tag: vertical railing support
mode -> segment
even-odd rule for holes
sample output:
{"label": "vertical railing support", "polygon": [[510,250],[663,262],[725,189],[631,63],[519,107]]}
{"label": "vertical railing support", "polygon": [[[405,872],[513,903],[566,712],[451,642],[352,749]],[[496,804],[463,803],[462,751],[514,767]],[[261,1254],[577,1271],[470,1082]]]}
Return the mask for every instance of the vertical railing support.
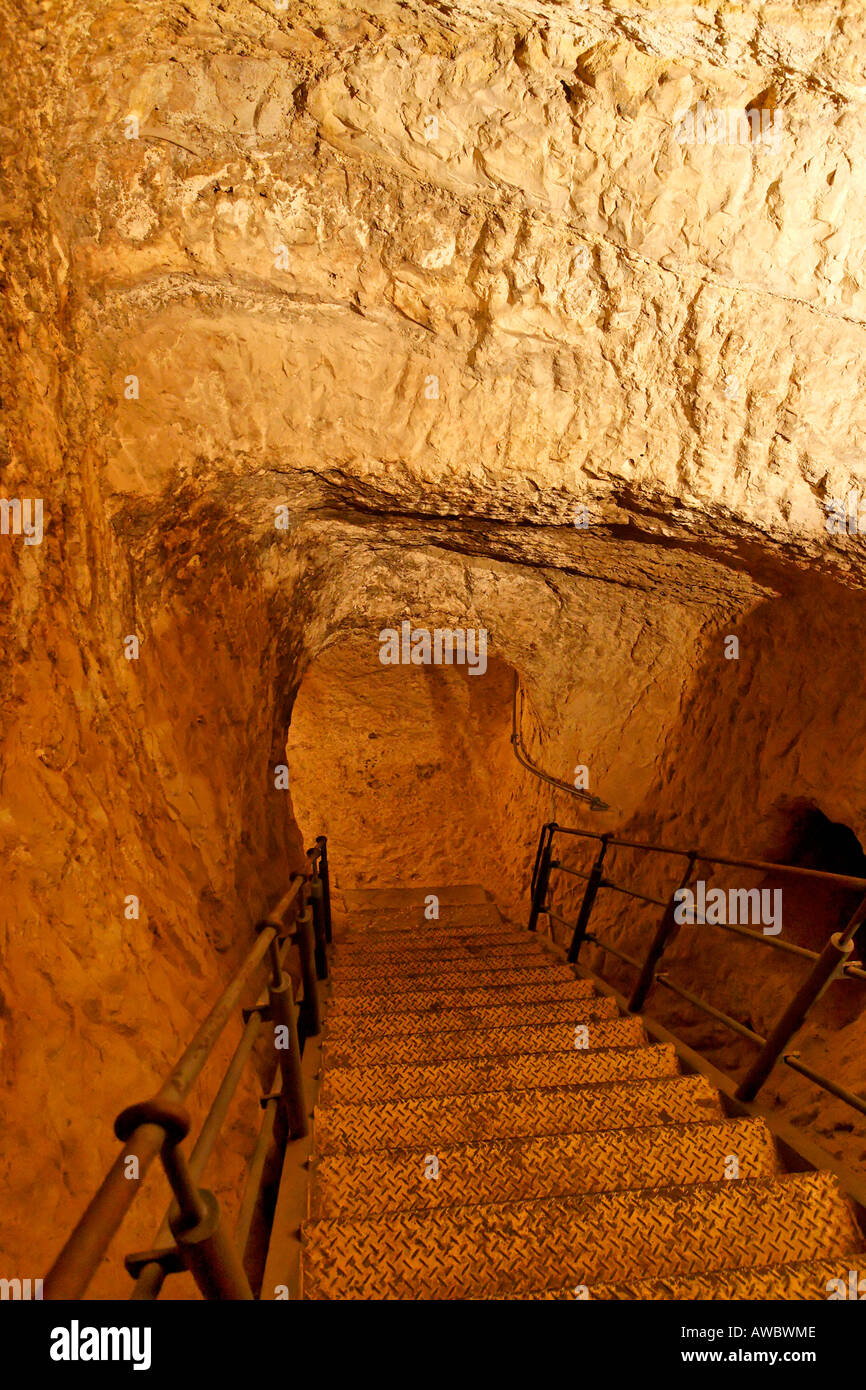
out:
{"label": "vertical railing support", "polygon": [[305,1037],[318,1035],[321,1028],[316,965],[313,914],[307,900],[306,879],[300,889],[298,897],[298,914],[296,920],[296,935],[303,986],[302,1014],[303,1018]]}
{"label": "vertical railing support", "polygon": [[313,876],[310,882],[310,901],[313,917],[313,931],[315,946],[315,958],[316,976],[319,981],[327,980],[328,974],[327,951],[327,939],[325,925],[325,912],[323,882],[315,862],[313,860]]}
{"label": "vertical railing support", "polygon": [[641,1010],[654,982],[656,967],[671,939],[676,935],[677,927],[675,912],[677,904],[677,893],[688,883],[699,855],[693,852],[688,857],[687,867],[678,887],[671,896],[665,908],[655,936],[645,959],[640,976],[628,1005],[629,1011],[635,1013]]}
{"label": "vertical railing support", "polygon": [[253,1301],[253,1294],[240,1257],[231,1240],[221,1225],[218,1201],[207,1189],[197,1189],[196,1194],[202,1207],[199,1219],[190,1226],[183,1211],[173,1209],[170,1224],[175,1241],[185,1263],[205,1299],[217,1301]]}
{"label": "vertical railing support", "polygon": [[570,963],[574,963],[578,960],[580,949],[584,940],[597,893],[602,883],[604,862],[610,835],[605,833],[601,838],[602,843],[597,857],[592,867],[583,898],[567,958]]}
{"label": "vertical railing support", "polygon": [[546,842],[548,830],[548,826],[545,822],[542,826],[539,834],[534,863],[531,877],[530,896],[534,898],[540,863],[544,846]]}
{"label": "vertical railing support", "polygon": [[536,931],[538,918],[545,906],[548,889],[551,864],[553,835],[558,827],[555,821],[547,824],[544,828],[547,833],[546,838],[541,850],[541,855],[532,896],[531,910],[527,929],[531,932]]}
{"label": "vertical railing support", "polygon": [[[270,1017],[274,1027],[275,1045],[282,1081],[282,1095],[289,1135],[293,1138],[308,1134],[308,1125],[303,1088],[300,1047],[291,979],[290,975],[282,970],[276,943],[272,941],[270,949],[273,977],[268,986]],[[283,1046],[277,1046],[277,1028],[284,1028]]]}
{"label": "vertical railing support", "polygon": [[252,1301],[253,1295],[237,1251],[221,1225],[218,1201],[210,1191],[199,1188],[179,1144],[189,1131],[190,1121],[187,1111],[179,1104],[157,1098],[129,1107],[118,1116],[115,1122],[115,1132],[122,1141],[127,1141],[141,1123],[155,1122],[162,1127],[165,1135],[160,1156],[175,1198],[169,1213],[169,1225],[182,1259],[206,1300]]}
{"label": "vertical railing support", "polygon": [[319,871],[322,883],[323,893],[325,940],[329,945],[332,940],[332,928],[329,868],[327,846],[327,837],[323,835],[316,838],[316,843],[321,846],[321,854],[319,864]]}
{"label": "vertical railing support", "polygon": [[851,936],[866,914],[866,899],[844,933],[833,934],[809,974],[773,1029],[757,1058],[737,1089],[736,1096],[739,1101],[750,1101],[754,1099],[794,1035],[804,1023],[809,1010],[832,980],[841,970],[853,949]]}
{"label": "vertical railing support", "polygon": [[[156,1298],[167,1274],[189,1266],[206,1297],[248,1299],[253,1296],[239,1254],[223,1233],[215,1197],[197,1184],[262,1021],[273,1023],[281,1088],[262,1098],[267,1117],[256,1153],[268,1160],[269,1131],[273,1131],[274,1151],[284,1151],[286,1137],[297,1138],[309,1133],[292,978],[282,967],[282,952],[287,938],[285,918],[296,898],[300,898],[298,937],[310,1028],[319,1029],[314,915],[305,901],[303,874],[266,918],[257,924],[258,939],[239,964],[235,974],[198,1027],[196,1033],[153,1100],[127,1109],[114,1126],[124,1145],[45,1278],[43,1296],[50,1301],[81,1299],[107,1252],[152,1163],[161,1155],[176,1199],[159,1232],[156,1246],[127,1258],[127,1267],[136,1279],[135,1299]],[[175,1146],[189,1131],[189,1116],[181,1106],[266,955],[271,959],[267,1012],[263,1002],[243,1011],[248,1023],[215,1098],[188,1164]],[[318,941],[331,939],[331,916],[326,837],[318,836],[315,854],[321,891]],[[129,1160],[135,1161],[135,1181],[129,1181]],[[169,1229],[175,1236],[176,1246],[167,1245]],[[313,905],[319,895],[313,888]]]}

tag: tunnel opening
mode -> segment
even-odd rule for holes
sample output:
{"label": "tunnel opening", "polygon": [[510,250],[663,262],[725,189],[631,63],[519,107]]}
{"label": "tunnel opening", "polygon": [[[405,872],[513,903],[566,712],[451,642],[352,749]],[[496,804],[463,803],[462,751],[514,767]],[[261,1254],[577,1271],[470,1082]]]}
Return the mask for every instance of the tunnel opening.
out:
{"label": "tunnel opening", "polygon": [[[827,873],[866,878],[866,854],[860,841],[852,829],[843,823],[831,820],[814,801],[800,799],[780,806],[776,841],[769,854],[777,862]],[[863,895],[857,888],[831,887],[802,880],[796,884],[796,892],[792,892],[788,882],[788,893],[804,916],[803,926],[811,939],[802,943],[819,950],[830,934],[845,927]],[[866,927],[861,926],[855,935],[855,949],[861,953],[866,943]]]}
{"label": "tunnel opening", "polygon": [[[766,856],[776,862],[821,872],[866,879],[866,857],[861,842],[850,827],[827,816],[814,800],[803,798],[777,803],[775,828]],[[819,953],[832,935],[845,929],[864,895],[860,889],[770,873],[763,885],[780,890],[784,901],[784,939]],[[842,977],[815,1004],[811,1017],[818,1026],[844,1027],[863,1012],[863,991],[856,981]],[[855,932],[852,960],[862,960],[866,945],[866,923]]]}
{"label": "tunnel opening", "polygon": [[814,802],[798,800],[782,808],[787,822],[787,827],[776,857],[783,862],[827,872],[866,877],[866,855],[859,840],[851,828],[826,816]]}
{"label": "tunnel opening", "polygon": [[533,822],[513,815],[522,775],[510,749],[513,667],[492,655],[478,675],[464,664],[382,664],[378,638],[372,632],[332,643],[305,671],[292,711],[285,749],[295,816],[306,840],[316,833],[326,833],[341,887],[348,890],[396,885],[458,886],[479,884],[492,894],[506,916],[518,915],[525,892],[527,846],[538,831]]}

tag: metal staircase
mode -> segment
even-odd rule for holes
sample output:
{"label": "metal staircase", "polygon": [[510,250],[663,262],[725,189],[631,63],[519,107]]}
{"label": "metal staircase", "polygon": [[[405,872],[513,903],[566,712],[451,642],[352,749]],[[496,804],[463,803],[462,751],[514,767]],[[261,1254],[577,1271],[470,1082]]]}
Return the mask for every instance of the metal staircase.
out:
{"label": "metal staircase", "polygon": [[[154,1300],[172,1276],[188,1271],[205,1299],[823,1299],[858,1296],[866,1263],[866,1190],[863,1180],[754,1098],[775,1065],[787,1064],[862,1115],[866,1099],[804,1063],[792,1044],[816,999],[839,979],[866,980],[863,966],[849,958],[866,917],[866,881],[799,868],[715,858],[759,873],[769,868],[864,894],[848,923],[820,953],[729,925],[742,938],[797,955],[807,974],[766,1039],[658,970],[676,933],[674,897],[653,897],[612,877],[609,858],[622,848],[686,860],[684,883],[707,854],[548,824],[542,827],[534,867],[528,932],[505,922],[482,889],[368,889],[331,895],[326,838],[320,836],[280,902],[257,926],[255,940],[156,1095],[125,1108],[114,1124],[122,1148],[44,1281],[48,1301],[82,1298],[152,1165],[160,1159],[173,1197],[150,1247],[125,1256],[133,1300]],[[260,1129],[232,1227],[202,1179],[257,1039],[266,1046]],[[667,986],[751,1042],[758,1055],[740,1083],[720,1072],[652,1017],[646,1002],[655,986]],[[640,961],[589,929],[599,893],[626,895],[662,910]],[[193,1145],[186,1099],[233,1018],[238,1043]],[[627,963],[638,976],[629,1000],[579,960],[586,941]],[[553,875],[587,883],[575,924],[560,916]],[[597,849],[586,871],[556,857],[562,836]],[[433,892],[440,916],[429,922],[425,909]]]}
{"label": "metal staircase", "polygon": [[[307,1299],[586,1299],[827,1299],[831,1279],[844,1280],[866,1260],[855,1206],[830,1172],[787,1172],[765,1118],[730,1115],[717,1088],[702,1074],[685,1074],[675,1045],[649,1040],[642,1018],[626,1014],[547,939],[509,928],[479,888],[448,906],[448,890],[416,889],[355,895],[355,905],[336,930],[324,1024],[306,1221],[303,1225],[300,1292]],[[440,921],[425,921],[422,901],[432,891],[440,899]],[[279,1278],[279,1250],[268,1259],[271,1276]]]}

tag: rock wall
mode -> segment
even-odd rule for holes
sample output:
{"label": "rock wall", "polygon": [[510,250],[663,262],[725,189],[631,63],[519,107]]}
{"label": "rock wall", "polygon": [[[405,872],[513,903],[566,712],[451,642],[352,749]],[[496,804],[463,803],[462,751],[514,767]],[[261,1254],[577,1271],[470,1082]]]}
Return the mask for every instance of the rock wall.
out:
{"label": "rock wall", "polygon": [[[2,929],[2,1262],[4,1277],[41,1277],[117,1150],[110,1123],[122,1107],[153,1092],[218,994],[235,957],[250,944],[254,918],[285,888],[288,864],[298,845],[285,795],[276,793],[269,767],[283,756],[278,643],[261,581],[244,567],[226,535],[207,553],[206,530],[168,502],[155,546],[110,522],[101,485],[102,439],[84,401],[64,257],[55,222],[56,170],[45,128],[43,77],[15,31],[7,28],[2,41],[19,79],[12,89],[19,132],[7,127],[4,161],[20,178],[6,185],[3,399],[3,495],[42,499],[45,538],[35,546],[12,534],[2,536],[2,832],[5,881]],[[165,1184],[151,1181],[92,1292],[127,1292],[119,1256],[151,1242],[166,1202]],[[232,1207],[252,1140],[250,1113],[227,1133],[215,1185]],[[210,1074],[190,1100],[199,1116],[216,1084]],[[137,660],[126,660],[130,636],[141,642]]]}
{"label": "rock wall", "polygon": [[[859,4],[641,5],[396,4],[306,0],[285,10],[247,0],[20,0],[2,24],[3,334],[0,350],[3,495],[44,500],[43,543],[0,535],[2,769],[0,813],[5,869],[0,1035],[3,1051],[1,1271],[41,1273],[114,1152],[109,1120],[126,1101],[152,1088],[224,981],[260,910],[282,890],[305,835],[323,828],[308,757],[317,705],[334,730],[321,791],[344,790],[347,815],[370,774],[382,782],[363,845],[337,829],[346,875],[362,878],[394,837],[393,793],[406,795],[413,753],[393,735],[394,759],[370,768],[340,722],[339,679],[366,709],[357,728],[383,732],[385,690],[358,657],[389,624],[486,627],[492,660],[484,681],[393,671],[404,729],[435,774],[410,786],[428,843],[463,837],[478,877],[518,920],[539,822],[551,814],[551,795],[514,764],[508,749],[507,673],[517,671],[528,698],[528,742],[543,767],[568,781],[581,763],[611,812],[592,816],[553,796],[557,819],[769,854],[787,803],[811,802],[864,838],[859,746],[862,537],[827,531],[827,504],[865,487],[863,106],[866,28]],[[720,990],[732,1009],[765,1025],[788,977],[759,987],[735,950],[710,950],[701,939],[676,945],[692,980]],[[774,112],[770,139],[688,144],[682,122],[703,110]],[[242,1123],[231,1132],[212,1181],[230,1204],[252,1137]],[[456,708],[472,772],[416,720]],[[790,1081],[802,1117],[859,1158],[832,1105],[814,1107]],[[163,1202],[155,1186],[121,1236],[123,1250],[149,1243]],[[838,1073],[855,1085],[862,1027],[846,1003]],[[288,756],[294,779],[288,795],[274,786],[273,768]],[[413,862],[439,869],[413,824]],[[125,1276],[105,1271],[93,1292],[126,1288]],[[724,637],[739,635],[739,660],[724,660]],[[637,932],[627,912],[612,929]]]}
{"label": "rock wall", "polygon": [[480,883],[492,878],[491,850],[499,838],[503,805],[516,771],[509,758],[511,673],[501,664],[467,666],[382,666],[379,640],[356,638],[328,649],[312,666],[295,702],[287,747],[294,808],[309,841],[318,832],[327,834],[336,882],[342,887],[409,885],[429,886]]}
{"label": "rock wall", "polygon": [[[860,596],[812,575],[793,584],[790,592],[760,603],[712,636],[699,654],[679,718],[660,745],[653,797],[625,820],[626,833],[683,847],[774,862],[791,862],[793,831],[804,808],[816,809],[866,845],[866,803],[863,792],[865,767],[858,733],[862,716],[863,678],[851,654],[859,649]],[[716,927],[683,927],[670,953],[670,977],[766,1036],[809,967],[805,961],[730,938]],[[866,1019],[862,984],[852,980],[832,985],[795,1044],[804,1062],[856,1093],[862,1092]],[[764,887],[782,892],[781,940],[816,951],[850,918],[859,897],[776,876],[703,865],[697,871],[711,887]],[[866,1136],[851,1109],[782,1066],[763,1094],[855,1169],[866,1161]],[[650,1006],[697,1047],[709,1050],[718,1065],[740,1077],[757,1052],[658,987]],[[612,896],[600,904],[599,929],[624,951],[643,954],[660,913]],[[667,895],[677,884],[683,860],[654,860],[623,850],[612,861],[613,874],[651,894]],[[862,855],[835,863],[812,860],[810,866],[863,876]],[[603,969],[628,990],[635,978],[609,959]],[[724,659],[724,636],[739,636],[739,659]],[[853,959],[863,958],[863,932]]]}

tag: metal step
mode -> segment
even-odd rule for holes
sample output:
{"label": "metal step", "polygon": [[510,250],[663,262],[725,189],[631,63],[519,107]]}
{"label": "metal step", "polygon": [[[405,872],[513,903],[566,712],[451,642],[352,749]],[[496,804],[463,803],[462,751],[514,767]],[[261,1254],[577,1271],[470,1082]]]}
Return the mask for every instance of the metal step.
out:
{"label": "metal step", "polygon": [[851,1211],[832,1176],[809,1173],[756,1181],[751,1180],[634,1192],[622,1191],[564,1199],[450,1207],[422,1214],[394,1213],[371,1221],[309,1221],[304,1228],[302,1296],[316,1299],[461,1298],[551,1287],[554,1282],[575,1286],[697,1274],[715,1270],[835,1258],[860,1249],[862,1239]]}
{"label": "metal step", "polygon": [[497,914],[468,920],[463,912],[455,917],[447,917],[438,922],[429,922],[417,917],[413,919],[402,913],[384,915],[371,915],[364,918],[354,913],[332,923],[335,944],[348,943],[359,946],[365,943],[391,944],[396,948],[421,936],[451,935],[469,938],[482,938],[507,931],[526,934],[518,925],[506,921]]}
{"label": "metal step", "polygon": [[597,995],[590,997],[579,995],[572,999],[550,1000],[537,1004],[516,1001],[501,1007],[492,1004],[468,1009],[438,1009],[399,1011],[390,1010],[379,1014],[328,1014],[325,1031],[327,1041],[346,1038],[364,1041],[418,1034],[442,1034],[467,1029],[521,1027],[543,1027],[558,1023],[576,1024],[594,1019],[616,1017],[618,1013],[614,1000],[606,996]]}
{"label": "metal step", "polygon": [[348,910],[398,909],[412,905],[423,905],[428,895],[435,894],[441,904],[450,906],[477,905],[487,906],[492,902],[488,893],[480,884],[464,884],[402,885],[382,886],[378,885],[347,887],[338,890]]}
{"label": "metal step", "polygon": [[332,996],[328,1003],[328,1025],[339,1015],[376,1015],[418,1010],[431,1011],[438,1008],[508,1007],[520,1003],[535,1004],[597,997],[591,983],[586,980],[546,974],[540,981],[480,986],[476,982],[466,986],[456,985],[410,989],[404,992],[373,993]]}
{"label": "metal step", "polygon": [[390,950],[403,949],[417,942],[434,944],[438,941],[452,940],[462,942],[493,940],[499,937],[513,937],[546,940],[550,938],[517,929],[511,924],[501,921],[495,923],[477,924],[433,924],[395,929],[379,929],[371,927],[358,927],[347,924],[335,930],[335,945],[347,945],[360,948],[367,946]]}
{"label": "metal step", "polygon": [[560,967],[565,963],[539,944],[531,943],[516,952],[511,945],[495,948],[459,949],[455,952],[445,950],[434,953],[403,953],[402,960],[397,958],[346,960],[336,957],[330,968],[331,979],[337,982],[361,979],[373,990],[383,978],[387,981],[397,978],[410,979],[420,975],[435,976],[444,973],[474,974],[478,972],[490,973],[512,969],[533,970]]}
{"label": "metal step", "polygon": [[[416,931],[431,925],[424,915],[424,904],[422,900],[418,905],[409,904],[397,907],[346,908],[344,925],[355,931],[375,930],[379,932],[398,931]],[[454,926],[479,927],[503,924],[503,918],[493,903],[449,905],[440,903],[439,924]]]}
{"label": "metal step", "polygon": [[702,1075],[679,1075],[663,1079],[570,1088],[536,1088],[523,1091],[478,1092],[454,1096],[418,1098],[374,1104],[334,1104],[315,1107],[315,1144],[317,1153],[357,1153],[409,1147],[451,1146],[491,1139],[614,1130],[641,1125],[714,1121],[724,1118],[718,1093]]}
{"label": "metal step", "polygon": [[353,1067],[426,1063],[441,1059],[503,1056],[522,1053],[575,1053],[578,1040],[583,1048],[595,1049],[639,1046],[646,1042],[645,1030],[639,1017],[593,1017],[582,1022],[571,1021],[546,1027],[527,1027],[523,1026],[390,1036],[361,1040],[355,1037],[332,1038],[329,1033],[324,1040],[323,1051],[326,1066]]}
{"label": "metal step", "polygon": [[[458,1146],[322,1156],[314,1165],[310,1198],[310,1217],[357,1219],[393,1211],[427,1210],[448,1205],[526,1200],[626,1188],[644,1188],[712,1182],[724,1179],[730,1155],[737,1156],[740,1178],[770,1178],[780,1172],[772,1137],[764,1121],[740,1118],[716,1123],[621,1129],[614,1131],[547,1136]],[[430,1157],[439,1165],[431,1174]]]}
{"label": "metal step", "polygon": [[526,934],[515,938],[513,934],[506,937],[472,938],[433,941],[430,945],[416,944],[403,947],[362,947],[348,944],[335,946],[331,961],[331,966],[349,966],[357,970],[387,970],[394,966],[415,966],[429,970],[443,960],[495,960],[502,956],[511,960],[519,956],[544,956],[544,960],[556,960],[555,956],[536,938]]}
{"label": "metal step", "polygon": [[477,928],[438,928],[408,932],[398,938],[392,932],[381,935],[366,933],[341,936],[335,947],[335,954],[364,954],[372,957],[385,956],[397,952],[421,952],[441,947],[468,946],[480,948],[487,944],[491,945],[546,940],[526,932],[502,926]]}
{"label": "metal step", "polygon": [[443,971],[497,970],[511,968],[524,969],[563,964],[563,958],[535,943],[526,941],[518,943],[498,943],[493,946],[443,947],[426,951],[408,951],[389,954],[347,956],[336,951],[329,967],[334,979],[364,977],[373,988],[380,978],[409,977],[420,974],[433,974]]}
{"label": "metal step", "polygon": [[350,997],[374,992],[378,994],[398,994],[416,990],[489,988],[498,986],[529,985],[573,978],[572,967],[567,964],[548,963],[545,959],[534,967],[515,967],[504,964],[501,968],[483,969],[476,960],[464,965],[449,961],[449,968],[436,971],[402,973],[391,976],[350,971],[346,968],[334,967],[330,975],[334,997]]}
{"label": "metal step", "polygon": [[345,1103],[366,1104],[419,1096],[454,1095],[482,1091],[591,1085],[612,1081],[646,1079],[677,1075],[679,1068],[675,1049],[670,1045],[653,1045],[558,1053],[535,1053],[453,1060],[429,1065],[331,1067],[324,1072],[320,1093],[321,1104]]}
{"label": "metal step", "polygon": [[[669,1300],[771,1301],[828,1300],[832,1295],[841,1296],[839,1281],[848,1298],[859,1279],[866,1278],[866,1250],[862,1249],[841,1259],[797,1262],[751,1268],[734,1269],[697,1275],[634,1281],[628,1284],[594,1284],[577,1290],[580,1297],[592,1300],[654,1301]],[[575,1287],[507,1296],[520,1299],[572,1301],[577,1297]]]}

